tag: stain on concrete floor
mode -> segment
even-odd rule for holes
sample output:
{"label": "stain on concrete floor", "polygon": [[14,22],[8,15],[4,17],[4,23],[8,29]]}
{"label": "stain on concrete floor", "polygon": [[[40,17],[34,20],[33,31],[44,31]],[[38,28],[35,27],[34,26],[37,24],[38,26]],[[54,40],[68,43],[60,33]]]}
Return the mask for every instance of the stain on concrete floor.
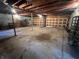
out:
{"label": "stain on concrete floor", "polygon": [[51,35],[48,33],[43,33],[41,34],[36,36],[36,39],[42,41],[46,40],[49,41],[51,40]]}

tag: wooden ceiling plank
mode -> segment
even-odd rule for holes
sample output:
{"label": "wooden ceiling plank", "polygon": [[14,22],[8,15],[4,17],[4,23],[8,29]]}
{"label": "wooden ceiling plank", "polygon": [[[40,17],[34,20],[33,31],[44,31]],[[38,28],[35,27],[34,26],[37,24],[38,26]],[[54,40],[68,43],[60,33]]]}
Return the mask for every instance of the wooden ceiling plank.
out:
{"label": "wooden ceiling plank", "polygon": [[[54,4],[57,2],[63,2],[65,1],[58,0],[54,0],[50,2],[46,2],[42,4],[40,4],[35,7],[31,7],[30,9],[37,9],[44,7],[49,5]],[[69,0],[66,2],[65,3],[69,2]],[[26,8],[24,9],[28,9],[29,8]],[[37,8],[37,7],[38,7],[39,8]]]}
{"label": "wooden ceiling plank", "polygon": [[14,6],[20,2],[22,0],[20,0],[15,3],[12,5]]}
{"label": "wooden ceiling plank", "polygon": [[64,2],[56,2],[58,3],[54,3],[46,5],[39,7],[32,9],[33,10],[45,9],[49,8],[54,7],[57,5],[64,4]]}
{"label": "wooden ceiling plank", "polygon": [[16,5],[15,3],[16,6],[20,6],[20,5],[25,3],[27,1],[24,0],[19,1]]}
{"label": "wooden ceiling plank", "polygon": [[[25,4],[22,4],[26,2],[22,2],[15,4],[20,7],[18,8],[20,9],[28,12],[28,10],[32,12],[37,13],[36,11],[38,10],[39,11],[41,9],[43,9],[43,12],[46,13],[52,13],[50,12],[54,13],[52,12],[58,12],[58,13],[62,11],[59,11],[60,9],[65,8],[65,7],[67,3],[68,2],[64,3],[63,1],[59,0],[52,0],[48,2],[45,2],[45,0],[44,1],[40,0],[42,1],[42,3],[39,1],[36,0],[38,2],[34,2],[36,1],[34,0],[32,0],[33,2],[33,4],[23,5]],[[70,0],[67,1],[70,2]],[[39,2],[39,4],[37,3]],[[63,4],[63,5],[62,6],[62,4]],[[24,8],[24,9],[23,10],[23,8]],[[38,11],[38,13],[39,13],[39,12]]]}
{"label": "wooden ceiling plank", "polygon": [[22,4],[18,7],[21,8],[27,5],[26,3]]}
{"label": "wooden ceiling plank", "polygon": [[26,7],[32,6],[32,4],[28,4],[28,5],[21,7],[24,9]]}
{"label": "wooden ceiling plank", "polygon": [[[35,5],[29,9],[32,9],[43,6],[48,4],[52,4],[53,2],[57,2],[57,0],[55,1],[51,1],[43,3],[44,4],[39,4]],[[26,7],[25,9],[27,9]]]}

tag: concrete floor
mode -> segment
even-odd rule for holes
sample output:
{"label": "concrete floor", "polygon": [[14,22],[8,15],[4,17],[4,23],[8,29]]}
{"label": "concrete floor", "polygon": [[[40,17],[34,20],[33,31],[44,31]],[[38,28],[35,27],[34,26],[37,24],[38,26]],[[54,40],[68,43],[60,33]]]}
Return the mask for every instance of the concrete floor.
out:
{"label": "concrete floor", "polygon": [[[34,27],[33,29],[30,27],[26,27],[24,28],[20,28],[16,29],[17,31],[17,36],[15,37],[9,38],[8,40],[2,41],[0,43],[0,55],[2,59],[8,59],[8,58],[12,59],[16,58],[14,59],[62,59],[62,57],[63,55],[63,59],[79,59],[79,50],[77,50],[73,47],[68,46],[67,41],[68,33],[64,30],[60,28],[59,29],[55,28],[44,28]],[[62,49],[63,47],[63,51],[62,53]]]}
{"label": "concrete floor", "polygon": [[14,30],[12,29],[8,30],[6,30],[0,31],[0,40],[10,37],[14,36]]}

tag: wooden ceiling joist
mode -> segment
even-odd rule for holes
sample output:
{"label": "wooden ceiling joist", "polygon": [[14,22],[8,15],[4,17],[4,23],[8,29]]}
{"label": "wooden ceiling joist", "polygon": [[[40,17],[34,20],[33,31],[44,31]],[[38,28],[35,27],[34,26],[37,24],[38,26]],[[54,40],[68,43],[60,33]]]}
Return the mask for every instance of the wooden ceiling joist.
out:
{"label": "wooden ceiling joist", "polygon": [[21,8],[22,8],[28,4],[25,3],[23,4],[22,4],[18,7]]}
{"label": "wooden ceiling joist", "polygon": [[[18,9],[20,9],[24,11],[27,11],[27,13],[29,9],[30,12],[38,13],[42,13],[40,12],[47,13],[51,13],[52,12],[53,14],[53,11],[57,13],[58,11],[58,13],[62,11],[60,10],[65,10],[63,9],[67,7],[65,6],[69,6],[69,4],[72,4],[70,2],[74,3],[73,2],[75,1],[71,0],[33,0],[27,4],[27,1],[25,0],[21,0],[17,2],[13,5],[16,6],[18,6]],[[70,8],[72,7],[68,7]]]}
{"label": "wooden ceiling joist", "polygon": [[24,10],[26,7],[32,6],[32,4],[29,4],[23,7]]}
{"label": "wooden ceiling joist", "polygon": [[[53,1],[51,1],[39,4],[37,4],[30,8],[30,9],[34,9],[35,8],[40,7],[51,4],[58,2],[57,0]],[[27,8],[28,7],[24,8],[27,9]]]}
{"label": "wooden ceiling joist", "polygon": [[35,10],[44,9],[44,10],[55,7],[58,5],[59,7],[62,3],[62,5],[67,4],[63,2],[57,2],[55,3],[49,4],[39,7],[32,9],[30,10]]}
{"label": "wooden ceiling joist", "polygon": [[17,1],[17,2],[13,4],[13,6],[17,6],[15,5],[17,4],[22,0]]}
{"label": "wooden ceiling joist", "polygon": [[20,6],[20,5],[25,3],[27,1],[23,0],[21,0],[14,5],[19,6]]}

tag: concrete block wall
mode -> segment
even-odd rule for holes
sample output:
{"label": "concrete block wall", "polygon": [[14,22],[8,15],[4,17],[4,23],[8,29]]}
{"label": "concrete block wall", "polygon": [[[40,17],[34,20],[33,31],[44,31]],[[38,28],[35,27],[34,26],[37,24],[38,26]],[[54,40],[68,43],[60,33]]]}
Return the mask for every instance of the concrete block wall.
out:
{"label": "concrete block wall", "polygon": [[[49,27],[66,27],[68,22],[68,17],[66,16],[58,16],[50,15],[46,17],[46,26]],[[33,25],[39,26],[43,26],[44,22],[43,19],[38,18],[40,17],[34,17],[33,23],[35,24]]]}

